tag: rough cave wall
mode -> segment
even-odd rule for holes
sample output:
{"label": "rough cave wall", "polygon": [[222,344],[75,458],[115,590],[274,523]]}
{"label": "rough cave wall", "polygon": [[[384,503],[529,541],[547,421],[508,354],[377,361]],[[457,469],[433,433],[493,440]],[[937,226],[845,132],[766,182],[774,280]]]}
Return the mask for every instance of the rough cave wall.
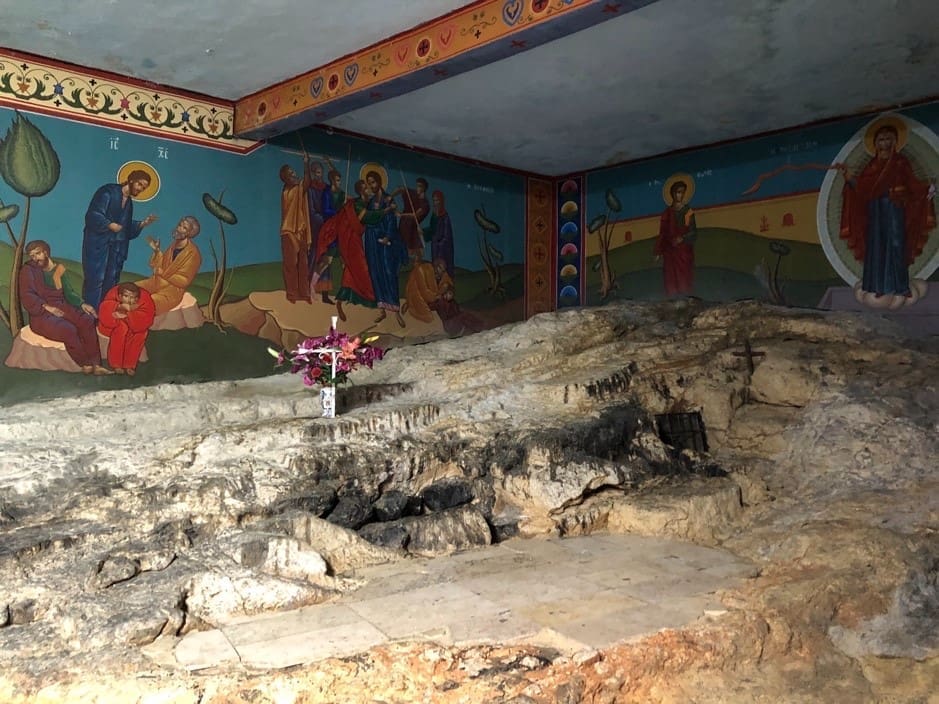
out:
{"label": "rough cave wall", "polygon": [[[843,162],[857,176],[871,158],[868,148],[878,127],[891,122],[899,129],[899,153],[910,161],[915,175],[926,189],[939,170],[939,102],[892,113],[867,115],[586,173],[586,208],[560,215],[559,246],[571,245],[558,261],[558,290],[568,287],[568,298],[559,297],[559,305],[596,305],[616,298],[645,300],[690,295],[717,302],[751,298],[800,307],[877,309],[854,300],[851,287],[863,277],[863,265],[840,235],[845,178],[840,171],[826,167]],[[693,215],[697,235],[687,251],[663,252],[659,244],[663,213],[669,213],[671,186],[680,179],[687,185],[684,201]],[[921,234],[926,244],[909,267],[910,277],[935,281],[939,257],[939,236],[933,219]],[[935,289],[927,299],[896,306],[939,319]],[[687,219],[683,211],[679,226]]]}
{"label": "rough cave wall", "polygon": [[[324,332],[337,309],[322,296],[334,297],[342,284],[341,253],[333,259],[329,284],[314,290],[311,303],[287,301],[281,254],[281,167],[287,164],[302,178],[305,152],[326,179],[331,167],[339,173],[344,192],[369,171],[380,172],[389,191],[405,185],[413,190],[395,196],[398,212],[407,212],[419,177],[428,181],[423,229],[448,217],[453,240],[451,322],[415,298],[434,298],[427,286],[409,286],[409,265],[397,270],[401,302],[412,296],[402,327],[393,317],[375,327],[376,310],[347,303],[349,333],[370,327],[394,345],[402,340],[451,336],[523,319],[526,183],[523,176],[312,129],[285,135],[267,145],[233,138],[231,106],[188,95],[153,92],[156,87],[43,61],[0,55],[0,130],[3,179],[0,183],[0,360],[0,403],[95,389],[264,375],[273,369],[267,346],[289,346],[303,337]],[[16,283],[26,243],[40,238],[50,245],[53,262],[63,265],[73,288],[82,295],[84,272],[83,230],[92,199],[100,186],[121,182],[136,168],[150,174],[150,184],[133,203],[133,219],[139,221],[152,213],[159,218],[130,239],[118,280],[137,282],[152,276],[150,237],[166,252],[179,219],[192,214],[202,227],[192,241],[202,258],[197,270],[178,286],[186,295],[174,310],[155,316],[133,375],[83,375],[80,364],[64,347],[33,331]],[[429,262],[433,253],[429,237],[424,237],[422,257]],[[308,201],[314,210],[322,206],[321,189]],[[433,222],[433,195],[438,193],[439,217]],[[102,341],[102,367],[111,368],[105,349]]]}

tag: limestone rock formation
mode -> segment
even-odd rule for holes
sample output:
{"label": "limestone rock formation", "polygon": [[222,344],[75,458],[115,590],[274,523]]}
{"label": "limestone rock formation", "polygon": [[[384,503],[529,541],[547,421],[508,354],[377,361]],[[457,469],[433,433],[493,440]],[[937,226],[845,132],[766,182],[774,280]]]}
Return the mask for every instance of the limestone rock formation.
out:
{"label": "limestone rock formation", "polygon": [[[128,701],[278,701],[276,692],[328,693],[336,701],[417,701],[431,690],[435,701],[583,701],[589,691],[596,701],[927,701],[939,688],[939,591],[937,584],[939,505],[939,343],[933,338],[911,340],[878,316],[773,308],[750,302],[712,307],[685,301],[567,310],[463,338],[393,349],[375,369],[355,372],[355,386],[340,391],[338,418],[320,419],[317,398],[291,375],[189,386],[165,385],[6,407],[0,425],[0,696],[76,702],[123,686]],[[236,668],[192,678],[153,654],[161,643],[246,615],[321,602],[361,586],[355,570],[382,562],[471,549],[508,536],[571,535],[598,531],[635,532],[722,546],[760,566],[742,588],[723,596],[725,609],[690,629],[665,632],[570,661],[535,648],[458,650],[408,644],[287,673],[249,677]],[[707,452],[660,436],[659,415],[700,413]]]}

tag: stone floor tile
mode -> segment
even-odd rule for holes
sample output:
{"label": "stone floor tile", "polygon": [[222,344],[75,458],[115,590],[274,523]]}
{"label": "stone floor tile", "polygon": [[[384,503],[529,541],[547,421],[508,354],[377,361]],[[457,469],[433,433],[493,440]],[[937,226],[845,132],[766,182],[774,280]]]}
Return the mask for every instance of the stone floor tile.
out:
{"label": "stone floor tile", "polygon": [[628,564],[610,568],[602,564],[603,569],[595,570],[589,570],[583,569],[579,571],[580,578],[596,586],[612,589],[617,589],[661,578],[662,574],[661,570],[644,562],[633,562]]}
{"label": "stone floor tile", "polygon": [[686,597],[715,594],[719,590],[734,586],[735,582],[724,577],[711,575],[704,571],[700,571],[692,574],[677,575],[664,573],[651,580],[634,583],[627,583],[615,588],[618,592],[642,601],[659,604]]}
{"label": "stone floor tile", "polygon": [[596,591],[596,586],[576,575],[549,569],[539,566],[523,573],[518,573],[511,579],[503,579],[496,575],[490,575],[461,581],[461,586],[482,598],[499,605],[517,610],[532,603],[569,599],[574,595],[580,595]]}
{"label": "stone floor tile", "polygon": [[209,668],[225,664],[238,662],[239,656],[236,650],[228,640],[222,631],[212,629],[208,631],[194,631],[187,634],[175,645],[174,654],[177,662],[188,670],[195,671]]}
{"label": "stone floor tile", "polygon": [[491,610],[477,611],[472,618],[452,623],[449,629],[450,642],[455,645],[487,644],[523,642],[541,629],[542,625],[518,614],[512,609]]}
{"label": "stone floor tile", "polygon": [[[536,557],[521,552],[502,550],[497,551],[493,550],[491,554],[479,555],[474,558],[466,558],[452,561],[451,565],[445,573],[453,579],[463,579],[486,575],[501,575],[509,577],[521,571],[528,570],[541,563]],[[487,550],[481,552],[488,553],[491,551]]]}
{"label": "stone floor tile", "polygon": [[515,538],[500,544],[508,551],[525,555],[534,560],[541,566],[548,566],[558,564],[568,564],[570,557],[570,551],[563,546],[561,539],[553,539],[533,538],[529,539]]}
{"label": "stone floor tile", "polygon": [[358,601],[348,602],[348,606],[363,619],[371,624],[391,639],[404,639],[412,637],[423,637],[426,633],[439,630],[443,626],[475,618],[482,612],[498,612],[496,606],[460,585],[455,584],[431,585],[409,593]]}
{"label": "stone floor tile", "polygon": [[267,617],[225,624],[221,628],[231,643],[237,647],[249,643],[260,642],[303,633],[315,633],[319,631],[357,622],[361,619],[356,613],[344,605],[332,603],[306,607],[291,611],[281,612]]}
{"label": "stone floor tile", "polygon": [[237,647],[237,652],[245,667],[256,669],[283,668],[317,661],[332,657],[343,657],[367,650],[387,641],[386,636],[369,623],[359,620],[358,622],[302,633],[298,633],[265,641],[257,641],[243,644]]}
{"label": "stone floor tile", "polygon": [[449,580],[438,571],[429,570],[420,565],[412,565],[408,563],[393,572],[385,570],[375,572],[366,570],[359,571],[355,577],[367,581],[361,587],[343,596],[339,601],[369,599],[387,595],[409,593],[417,589],[444,582]]}
{"label": "stone floor tile", "polygon": [[595,592],[581,592],[577,598],[566,598],[550,601],[533,601],[528,605],[517,610],[518,615],[531,620],[543,626],[567,633],[565,626],[575,624],[601,622],[609,618],[613,620],[612,615],[647,606],[642,602],[611,590]]}

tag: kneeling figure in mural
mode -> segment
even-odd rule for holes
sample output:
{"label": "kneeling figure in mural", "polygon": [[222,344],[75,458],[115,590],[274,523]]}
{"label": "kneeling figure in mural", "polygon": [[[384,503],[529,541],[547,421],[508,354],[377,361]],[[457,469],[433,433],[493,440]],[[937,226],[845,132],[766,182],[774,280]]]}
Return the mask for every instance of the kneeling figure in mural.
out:
{"label": "kneeling figure in mural", "polygon": [[101,304],[98,330],[109,339],[107,355],[109,364],[116,373],[134,376],[150,329],[155,316],[155,308],[154,299],[147,290],[129,282],[120,284],[109,290]]}

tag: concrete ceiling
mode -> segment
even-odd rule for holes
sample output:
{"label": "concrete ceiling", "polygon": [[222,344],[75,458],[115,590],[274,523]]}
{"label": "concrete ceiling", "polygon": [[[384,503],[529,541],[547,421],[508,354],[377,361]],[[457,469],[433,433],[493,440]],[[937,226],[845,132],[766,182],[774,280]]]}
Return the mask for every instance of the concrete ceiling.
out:
{"label": "concrete ceiling", "polygon": [[880,0],[866,4],[861,14],[857,0],[660,0],[635,11],[520,54],[393,99],[331,119],[332,126],[539,173],[555,175],[640,158],[916,100],[939,93],[939,9],[935,0]]}
{"label": "concrete ceiling", "polygon": [[[849,0],[662,0],[506,59],[333,118],[327,126],[532,172],[554,175],[742,137],[847,114],[876,110],[926,99],[939,93],[939,17],[935,0],[882,0],[864,4]],[[123,0],[0,0],[0,45],[223,98],[238,98],[333,60],[467,4],[458,0],[343,0],[341,4],[300,0],[268,0],[264,2],[167,0],[133,4]]]}
{"label": "concrete ceiling", "polygon": [[469,4],[465,0],[208,0],[0,0],[0,46],[233,101]]}

